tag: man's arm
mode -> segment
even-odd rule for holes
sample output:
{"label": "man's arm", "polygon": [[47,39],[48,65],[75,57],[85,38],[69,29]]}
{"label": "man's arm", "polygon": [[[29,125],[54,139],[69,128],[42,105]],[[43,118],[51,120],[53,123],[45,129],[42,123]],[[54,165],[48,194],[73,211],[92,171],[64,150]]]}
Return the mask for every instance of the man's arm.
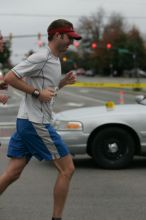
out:
{"label": "man's arm", "polygon": [[5,75],[4,80],[6,84],[8,84],[17,89],[27,93],[30,94],[32,94],[35,88],[26,83],[22,78],[18,78],[14,72],[12,71],[10,71]]}
{"label": "man's arm", "polygon": [[[14,72],[13,71],[9,71],[5,76],[4,79],[5,83],[10,85],[15,88],[24,92],[32,95],[32,94],[36,88],[35,88],[24,81],[23,78],[18,78]],[[55,92],[48,88],[41,90],[38,99],[43,102],[47,102],[51,100],[53,96],[54,97],[55,96]]]}
{"label": "man's arm", "polygon": [[60,82],[59,85],[59,89],[63,88],[65,86],[70,84],[74,84],[76,81],[76,75],[72,73],[74,72],[68,72],[65,76]]}

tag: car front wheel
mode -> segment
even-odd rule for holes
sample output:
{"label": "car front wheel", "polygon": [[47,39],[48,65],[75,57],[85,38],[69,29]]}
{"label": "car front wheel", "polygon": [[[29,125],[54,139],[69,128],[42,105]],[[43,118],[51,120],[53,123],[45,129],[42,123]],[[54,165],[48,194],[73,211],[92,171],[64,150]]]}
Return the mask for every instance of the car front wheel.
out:
{"label": "car front wheel", "polygon": [[125,129],[120,127],[116,127],[112,126],[113,127],[108,127],[104,128],[97,133],[93,141],[92,148],[92,156],[94,160],[100,167],[110,169],[118,169],[127,167],[129,165],[133,158],[135,145],[134,146],[134,141],[131,134]]}

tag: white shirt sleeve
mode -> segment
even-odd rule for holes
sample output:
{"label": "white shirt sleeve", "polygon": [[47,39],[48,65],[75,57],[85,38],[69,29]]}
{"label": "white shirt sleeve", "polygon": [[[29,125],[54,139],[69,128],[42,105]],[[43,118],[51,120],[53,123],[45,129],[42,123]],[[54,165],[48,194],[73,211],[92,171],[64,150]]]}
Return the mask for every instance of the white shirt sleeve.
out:
{"label": "white shirt sleeve", "polygon": [[24,77],[28,77],[37,76],[40,72],[43,67],[47,61],[47,57],[43,56],[39,53],[35,53],[33,54],[25,60],[21,62],[12,69],[12,70],[16,75],[16,76],[20,78]]}

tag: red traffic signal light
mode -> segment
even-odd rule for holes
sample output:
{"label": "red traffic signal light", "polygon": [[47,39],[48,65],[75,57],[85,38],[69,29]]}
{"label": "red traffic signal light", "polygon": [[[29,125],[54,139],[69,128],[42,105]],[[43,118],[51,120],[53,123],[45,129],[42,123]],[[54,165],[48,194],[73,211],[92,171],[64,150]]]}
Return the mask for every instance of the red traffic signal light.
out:
{"label": "red traffic signal light", "polygon": [[112,48],[112,44],[111,43],[107,43],[106,46],[107,49],[111,49]]}
{"label": "red traffic signal light", "polygon": [[38,36],[38,40],[41,40],[42,35],[40,34],[42,33],[38,33],[37,38]]}
{"label": "red traffic signal light", "polygon": [[3,37],[0,31],[0,40],[3,40]]}
{"label": "red traffic signal light", "polygon": [[92,49],[96,49],[97,48],[97,44],[98,43],[94,42],[91,44]]}
{"label": "red traffic signal light", "polygon": [[38,36],[38,43],[37,41],[38,47],[42,47],[43,46],[42,35],[41,33],[38,33],[37,38]]}

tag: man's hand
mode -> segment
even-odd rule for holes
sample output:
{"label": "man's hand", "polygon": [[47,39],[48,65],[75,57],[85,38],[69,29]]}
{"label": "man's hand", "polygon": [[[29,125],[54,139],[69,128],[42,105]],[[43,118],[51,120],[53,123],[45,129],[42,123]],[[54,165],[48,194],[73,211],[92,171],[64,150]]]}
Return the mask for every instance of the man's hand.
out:
{"label": "man's hand", "polygon": [[75,74],[71,71],[67,73],[66,73],[65,77],[61,80],[59,84],[59,88],[61,88],[65,86],[70,84],[74,84],[76,82],[77,78]]}
{"label": "man's hand", "polygon": [[0,90],[3,90],[8,88],[8,85],[3,81],[1,81],[0,84]]}
{"label": "man's hand", "polygon": [[76,82],[77,78],[75,74],[71,71],[67,73],[66,73],[65,77],[63,78],[65,79],[63,79],[67,86],[68,83],[69,84],[74,84]]}
{"label": "man's hand", "polygon": [[0,97],[0,102],[4,104],[7,102],[9,97],[5,95],[1,94]]}
{"label": "man's hand", "polygon": [[53,88],[49,87],[45,89],[44,88],[41,92],[40,90],[40,94],[38,98],[41,102],[47,102],[51,101],[51,100],[55,95],[56,97],[56,92]]}

